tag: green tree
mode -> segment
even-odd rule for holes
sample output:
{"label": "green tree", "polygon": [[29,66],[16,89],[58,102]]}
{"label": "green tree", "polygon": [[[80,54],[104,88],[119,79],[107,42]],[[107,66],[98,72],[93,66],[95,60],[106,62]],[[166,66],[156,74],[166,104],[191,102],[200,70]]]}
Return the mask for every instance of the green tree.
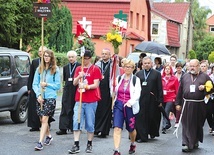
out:
{"label": "green tree", "polygon": [[49,46],[50,48],[54,48],[57,52],[66,52],[72,49],[73,44],[72,25],[72,17],[70,11],[67,7],[63,6],[60,6],[60,8],[58,5],[54,6],[52,11],[54,15],[54,16],[48,20],[47,24],[49,35]]}
{"label": "green tree", "polygon": [[191,59],[196,59],[196,54],[194,50],[190,50],[188,53],[188,58]]}
{"label": "green tree", "polygon": [[214,51],[214,37],[211,35],[205,35],[203,39],[202,41],[201,39],[201,43],[200,41],[197,46],[197,50],[198,50],[196,54],[197,54],[198,59],[201,60],[206,59],[206,60],[208,59],[208,55],[213,51]]}
{"label": "green tree", "polygon": [[32,0],[8,0],[1,3],[0,4],[0,18],[1,22],[0,27],[0,46],[4,46],[8,47],[19,48],[19,42],[20,38],[23,38],[23,42],[29,41],[29,38],[33,36],[38,35],[39,31],[38,27],[40,26],[38,21],[36,19],[32,14],[33,2]]}
{"label": "green tree", "polygon": [[[200,48],[200,42],[206,37],[208,33],[206,31],[206,26],[207,15],[212,12],[211,10],[204,7],[200,7],[199,4],[198,0],[187,0],[188,2],[192,2],[191,9],[192,14],[193,18],[194,29],[193,34],[193,48],[195,51],[197,56],[200,60],[204,58],[203,57],[206,57],[207,54],[202,55]],[[184,0],[175,0],[175,2],[184,2]]]}
{"label": "green tree", "polygon": [[208,60],[210,63],[214,63],[214,51],[213,51],[209,54],[208,59]]}

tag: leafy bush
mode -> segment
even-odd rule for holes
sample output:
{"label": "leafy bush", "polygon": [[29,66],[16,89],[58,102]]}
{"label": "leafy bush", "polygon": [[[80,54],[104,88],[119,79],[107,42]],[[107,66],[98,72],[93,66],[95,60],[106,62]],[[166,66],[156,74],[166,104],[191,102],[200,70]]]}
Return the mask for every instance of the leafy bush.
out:
{"label": "leafy bush", "polygon": [[68,60],[67,55],[66,53],[55,53],[55,55],[57,62],[57,66],[62,67],[67,64],[68,64]]}

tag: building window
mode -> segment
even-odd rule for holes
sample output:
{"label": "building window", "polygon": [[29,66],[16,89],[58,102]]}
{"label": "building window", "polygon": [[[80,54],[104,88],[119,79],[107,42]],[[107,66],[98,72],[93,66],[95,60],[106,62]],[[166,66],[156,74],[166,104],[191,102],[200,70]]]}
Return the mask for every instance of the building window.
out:
{"label": "building window", "polygon": [[211,26],[210,28],[210,32],[214,33],[214,26]]}
{"label": "building window", "polygon": [[130,48],[129,53],[132,53],[134,50],[134,44],[130,44]]}
{"label": "building window", "polygon": [[152,24],[152,35],[158,35],[159,32],[158,31],[159,24]]}
{"label": "building window", "polygon": [[139,13],[137,13],[136,16],[136,29],[139,29]]}
{"label": "building window", "polygon": [[141,25],[142,23],[141,30],[144,31],[145,27],[145,17],[146,16],[142,15],[142,21]]}
{"label": "building window", "polygon": [[133,11],[130,11],[130,28],[133,28]]}

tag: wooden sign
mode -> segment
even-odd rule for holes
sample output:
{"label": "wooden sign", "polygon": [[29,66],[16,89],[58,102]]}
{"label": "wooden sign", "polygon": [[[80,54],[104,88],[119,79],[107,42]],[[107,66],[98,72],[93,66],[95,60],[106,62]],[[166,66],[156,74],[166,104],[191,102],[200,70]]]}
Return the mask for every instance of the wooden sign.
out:
{"label": "wooden sign", "polygon": [[48,18],[46,17],[51,17],[52,13],[51,10],[52,10],[51,3],[33,3],[33,13],[35,17],[40,17],[40,18],[44,17]]}

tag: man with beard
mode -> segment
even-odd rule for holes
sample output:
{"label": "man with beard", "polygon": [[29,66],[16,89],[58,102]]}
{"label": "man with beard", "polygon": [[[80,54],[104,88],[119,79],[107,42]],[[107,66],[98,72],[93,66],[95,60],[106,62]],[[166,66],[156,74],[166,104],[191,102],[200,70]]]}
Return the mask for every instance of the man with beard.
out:
{"label": "man with beard", "polygon": [[62,107],[59,120],[59,128],[60,130],[55,133],[58,135],[60,135],[67,134],[67,130],[73,131],[73,109],[75,104],[75,100],[76,86],[73,85],[73,78],[76,67],[80,66],[80,64],[76,61],[77,57],[77,53],[74,51],[69,51],[67,54],[67,55],[69,62],[68,64],[63,67],[63,76],[64,86],[62,100]]}
{"label": "man with beard", "polygon": [[148,136],[149,134],[151,139],[152,139],[156,137],[159,137],[159,130],[161,118],[161,115],[159,107],[162,106],[163,100],[163,94],[162,81],[161,74],[159,71],[152,69],[152,61],[150,57],[147,56],[143,58],[143,70],[137,72],[136,76],[140,78],[142,91],[141,89],[141,95],[139,103],[140,105],[140,110],[136,117],[136,126],[137,136],[136,138],[137,142],[147,142],[148,140]]}
{"label": "man with beard", "polygon": [[27,86],[28,90],[29,97],[28,102],[28,119],[27,123],[28,127],[31,127],[30,132],[35,131],[39,131],[40,125],[41,127],[39,116],[37,115],[36,108],[36,101],[37,99],[35,93],[32,88],[32,85],[34,77],[35,72],[41,61],[41,58],[43,54],[43,51],[47,50],[47,47],[43,46],[42,48],[42,46],[39,48],[38,55],[40,57],[33,60],[32,59],[32,63],[30,67],[30,72]]}
{"label": "man with beard", "polygon": [[111,126],[111,121],[112,117],[111,106],[112,100],[111,102],[110,87],[109,83],[110,77],[110,73],[111,59],[110,61],[111,54],[109,49],[106,48],[102,50],[102,57],[101,55],[102,60],[97,62],[95,65],[96,65],[99,67],[100,67],[103,78],[102,79],[99,86],[100,87],[101,95],[101,99],[98,103],[98,106],[96,111],[95,120],[95,134],[103,138],[105,138],[107,134],[108,136]]}
{"label": "man with beard", "polygon": [[206,74],[200,71],[199,61],[196,59],[194,59],[190,61],[190,69],[189,73],[184,74],[181,79],[180,81],[180,85],[176,99],[175,105],[177,110],[181,110],[181,106],[183,105],[181,114],[182,130],[182,151],[185,152],[189,152],[193,150],[191,149],[197,149],[199,145],[198,141],[203,142],[203,128],[206,116],[206,106],[204,100],[206,92],[207,94],[205,87],[205,83],[209,80],[211,81],[210,77]]}

